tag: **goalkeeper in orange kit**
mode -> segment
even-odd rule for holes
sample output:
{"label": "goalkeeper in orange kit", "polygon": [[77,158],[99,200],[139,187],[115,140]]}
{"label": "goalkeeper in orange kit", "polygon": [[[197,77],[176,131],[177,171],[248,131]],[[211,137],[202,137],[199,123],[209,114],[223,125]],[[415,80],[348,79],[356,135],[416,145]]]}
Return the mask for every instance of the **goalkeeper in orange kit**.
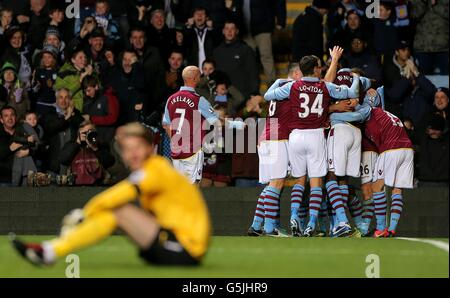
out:
{"label": "goalkeeper in orange kit", "polygon": [[211,230],[208,210],[199,190],[173,168],[168,161],[161,157],[153,155],[154,149],[152,134],[137,122],[119,128],[116,138],[120,146],[122,158],[132,171],[131,175],[126,179],[91,199],[82,210],[75,210],[64,218],[61,237],[41,243],[25,243],[12,235],[11,240],[14,247],[22,256],[35,265],[51,265],[61,258],[73,252],[93,245],[109,236],[118,229],[122,230],[138,247],[142,258],[150,263],[164,265],[198,265],[207,251]]}

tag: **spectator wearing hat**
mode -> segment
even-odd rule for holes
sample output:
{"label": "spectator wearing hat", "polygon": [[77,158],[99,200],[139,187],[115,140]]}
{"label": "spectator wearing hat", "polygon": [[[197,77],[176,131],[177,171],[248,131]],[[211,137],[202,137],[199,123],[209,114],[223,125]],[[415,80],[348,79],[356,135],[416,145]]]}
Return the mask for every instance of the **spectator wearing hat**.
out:
{"label": "spectator wearing hat", "polygon": [[15,109],[16,113],[17,120],[24,120],[26,113],[30,108],[30,102],[27,91],[22,84],[18,78],[17,74],[17,70],[14,64],[7,62],[2,66],[1,72],[0,79],[2,86],[7,90],[7,97],[5,102],[0,103],[1,107],[0,108],[6,105],[13,107]]}
{"label": "spectator wearing hat", "polygon": [[[42,43],[42,48],[49,46],[53,47],[56,51],[57,64],[58,66],[62,66],[64,64],[65,60],[65,55],[64,51],[66,47],[65,43],[61,38],[60,32],[58,28],[53,26],[49,26],[46,32],[45,38],[43,44]],[[38,61],[36,61],[36,59],[37,55],[41,53],[41,49],[36,49],[33,55],[32,61],[34,66],[38,65]]]}
{"label": "spectator wearing hat", "polygon": [[72,99],[76,109],[80,111],[83,109],[83,94],[81,86],[81,83],[84,78],[89,75],[93,75],[97,76],[94,70],[94,67],[90,64],[82,47],[83,46],[79,44],[75,45],[71,52],[70,58],[60,69],[54,86],[55,90],[66,88],[70,91],[72,95]]}
{"label": "spectator wearing hat", "polygon": [[398,44],[399,40],[398,31],[395,25],[396,19],[395,13],[393,10],[393,2],[384,0],[385,1],[381,1],[379,11],[379,18],[370,18],[373,26],[373,40],[372,44],[375,51],[378,56],[382,59],[389,59],[394,53],[396,44]]}
{"label": "spectator wearing hat", "polygon": [[0,65],[3,65],[7,62],[12,63],[15,67],[17,72],[18,78],[25,86],[29,86],[31,78],[32,73],[32,69],[29,61],[29,52],[27,47],[24,42],[25,40],[25,34],[23,30],[18,27],[11,27],[5,34],[5,39],[7,43],[5,47],[4,51],[0,59]]}
{"label": "spectator wearing hat", "polygon": [[424,75],[420,73],[411,56],[410,48],[407,42],[402,41],[397,44],[395,53],[391,59],[385,61],[384,68],[384,77],[386,104],[386,109],[401,117],[408,117],[412,119],[415,124],[419,123],[423,117],[431,107],[431,100],[435,91],[435,87]]}
{"label": "spectator wearing hat", "polygon": [[369,51],[367,42],[362,36],[358,35],[354,35],[351,41],[350,46],[350,50],[344,54],[344,58],[349,68],[356,68],[360,69],[364,72],[364,76],[374,80],[381,84],[382,80],[382,69],[378,59],[374,54]]}
{"label": "spectator wearing hat", "polygon": [[419,172],[418,177],[420,182],[420,186],[448,185],[449,177],[449,136],[448,131],[445,131],[445,119],[438,115],[433,115],[433,117],[428,120],[425,131],[422,136],[418,154],[418,162]]}
{"label": "spectator wearing hat", "polygon": [[34,73],[32,83],[32,97],[35,104],[34,110],[40,115],[43,115],[53,110],[56,99],[54,87],[58,72],[57,57],[58,51],[53,45],[46,45],[39,54],[37,60],[38,65]]}
{"label": "spectator wearing hat", "polygon": [[228,76],[231,81],[231,84],[237,88],[242,93],[245,98],[249,98],[251,94],[259,93],[259,77],[257,69],[256,58],[255,52],[245,43],[239,39],[239,30],[235,21],[230,20],[226,22],[223,31],[224,40],[213,52],[213,57],[216,62],[217,70],[224,72]]}
{"label": "spectator wearing hat", "polygon": [[323,58],[324,52],[324,40],[323,35],[324,31],[323,24],[323,18],[328,12],[330,8],[330,2],[327,0],[314,0],[311,6],[306,7],[305,11],[296,18],[293,25],[293,61],[298,61],[303,57],[307,55],[315,55],[321,59]]}
{"label": "spectator wearing hat", "polygon": [[88,61],[93,65],[95,72],[99,74],[102,79],[102,83],[107,71],[108,62],[106,56],[105,56],[107,49],[115,53],[115,49],[113,47],[106,44],[106,37],[102,29],[96,27],[89,35],[89,37],[85,46],[85,51]]}
{"label": "spectator wearing hat", "polygon": [[434,74],[435,69],[439,68],[439,74],[444,75],[449,75],[449,59],[448,55],[449,51],[449,0],[412,0],[412,16],[417,20],[416,34],[414,40],[414,47],[420,70],[426,75]]}

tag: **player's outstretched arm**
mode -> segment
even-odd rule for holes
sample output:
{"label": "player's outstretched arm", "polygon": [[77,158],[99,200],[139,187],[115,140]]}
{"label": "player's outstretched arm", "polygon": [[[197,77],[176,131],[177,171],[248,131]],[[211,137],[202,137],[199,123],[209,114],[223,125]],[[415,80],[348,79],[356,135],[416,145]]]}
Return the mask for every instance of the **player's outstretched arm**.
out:
{"label": "player's outstretched arm", "polygon": [[362,122],[366,121],[369,117],[370,116],[371,108],[365,105],[360,107],[357,111],[353,112],[338,113],[334,113],[330,115],[330,119],[333,123],[333,121],[354,122]]}
{"label": "player's outstretched arm", "polygon": [[294,84],[294,81],[287,83],[284,85],[271,90],[270,89],[265,93],[264,98],[266,101],[279,100],[283,100],[289,97],[292,85]]}
{"label": "player's outstretched arm", "polygon": [[338,68],[339,64],[339,60],[342,56],[344,50],[340,47],[336,45],[333,49],[329,49],[330,55],[332,59],[328,70],[324,78],[325,83],[326,82],[333,82],[336,78]]}
{"label": "player's outstretched arm", "polygon": [[115,209],[126,204],[135,200],[139,194],[137,188],[129,180],[124,180],[99,194],[92,198],[86,205],[83,210],[84,216],[87,217],[91,216],[91,215],[104,210],[110,210]]}

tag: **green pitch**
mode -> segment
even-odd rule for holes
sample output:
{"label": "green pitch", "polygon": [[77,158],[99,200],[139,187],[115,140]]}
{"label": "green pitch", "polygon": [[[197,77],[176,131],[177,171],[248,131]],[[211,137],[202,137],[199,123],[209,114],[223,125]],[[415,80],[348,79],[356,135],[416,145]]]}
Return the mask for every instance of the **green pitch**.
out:
{"label": "green pitch", "polygon": [[[357,239],[349,238],[339,239],[317,238],[261,238],[239,237],[214,237],[208,254],[202,266],[198,268],[166,268],[147,266],[138,258],[135,247],[124,237],[115,236],[92,248],[79,252],[81,277],[240,277],[365,277],[366,268],[372,264],[366,262],[367,256],[372,254],[379,255],[380,277],[449,277],[448,239],[434,239],[447,246],[447,250],[425,243],[394,239]],[[6,237],[1,236],[0,241],[0,277],[65,277],[67,264],[64,259],[51,268],[36,268],[22,260],[11,247]],[[24,237],[24,239],[36,241],[49,238],[37,237]]]}

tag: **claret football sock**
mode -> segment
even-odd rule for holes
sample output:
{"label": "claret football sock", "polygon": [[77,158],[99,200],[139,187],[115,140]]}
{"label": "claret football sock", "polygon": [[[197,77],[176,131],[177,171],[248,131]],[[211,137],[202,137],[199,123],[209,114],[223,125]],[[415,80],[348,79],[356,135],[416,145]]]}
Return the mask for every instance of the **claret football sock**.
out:
{"label": "claret football sock", "polygon": [[349,197],[349,186],[347,185],[339,185],[340,192],[342,197],[342,202],[343,200],[344,207],[347,206]]}
{"label": "claret football sock", "polygon": [[326,185],[327,191],[330,202],[332,206],[336,213],[337,221],[337,222],[342,223],[348,223],[348,220],[345,212],[345,208],[340,191],[340,189],[336,181],[330,181],[326,183]]}
{"label": "claret football sock", "polygon": [[273,187],[269,186],[266,189],[264,203],[265,216],[264,227],[264,233],[272,233],[277,226],[279,219],[279,214],[280,206],[279,199],[281,191]]}
{"label": "claret football sock", "polygon": [[386,226],[387,201],[385,192],[381,192],[377,192],[373,193],[373,199],[375,207],[376,227],[377,230],[380,231],[384,230]]}
{"label": "claret football sock", "polygon": [[308,225],[310,228],[315,229],[321,207],[323,197],[322,188],[318,187],[314,187],[316,188],[311,188],[311,192],[309,202],[309,213],[310,217]]}
{"label": "claret football sock", "polygon": [[303,196],[305,188],[301,185],[297,184],[294,186],[292,190],[291,197],[291,220],[295,220],[299,221],[299,209],[303,199]]}
{"label": "claret football sock", "polygon": [[258,231],[261,230],[264,222],[265,213],[264,206],[264,202],[266,190],[267,186],[266,188],[264,188],[260,195],[259,195],[257,204],[253,221],[252,226],[253,229]]}
{"label": "claret football sock", "polygon": [[391,199],[392,197],[390,212],[390,222],[389,231],[396,231],[397,226],[399,219],[400,219],[403,207],[403,199],[401,194],[392,194]]}
{"label": "claret football sock", "polygon": [[348,204],[350,213],[356,226],[359,228],[361,224],[363,221],[362,214],[363,216],[363,210],[361,202],[357,195],[354,195]]}

